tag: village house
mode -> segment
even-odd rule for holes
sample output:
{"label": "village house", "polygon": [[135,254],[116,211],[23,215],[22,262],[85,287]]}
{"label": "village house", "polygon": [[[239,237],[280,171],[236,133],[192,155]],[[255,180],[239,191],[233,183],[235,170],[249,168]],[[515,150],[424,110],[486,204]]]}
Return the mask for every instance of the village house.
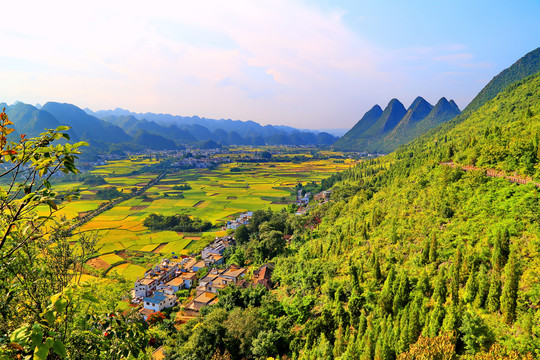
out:
{"label": "village house", "polygon": [[247,281],[243,279],[238,281],[237,285],[244,288],[247,288],[251,286],[255,286],[259,285],[263,286],[269,290],[274,286],[271,280],[271,276],[274,268],[274,263],[270,263],[262,266],[257,270],[253,271],[253,277],[251,281]]}
{"label": "village house", "polygon": [[187,305],[184,309],[185,314],[189,316],[197,316],[199,311],[202,307],[212,305],[218,302],[217,294],[205,292],[196,297],[196,298]]}
{"label": "village house", "polygon": [[168,259],[164,259],[161,263],[157,265],[153,268],[145,272],[144,278],[136,281],[134,285],[134,293],[135,297],[146,297],[156,290],[158,286],[163,284],[169,281],[176,276],[178,269],[178,263],[170,263]]}
{"label": "village house", "polygon": [[240,267],[234,264],[233,264],[224,272],[220,274],[220,276],[226,279],[228,279],[235,283],[242,277],[246,274],[247,270],[248,269],[242,268]]}
{"label": "village house", "polygon": [[195,281],[197,277],[196,272],[180,272],[178,276],[172,279],[164,285],[159,285],[165,288],[171,287],[173,294],[182,289],[187,289],[191,288]]}
{"label": "village house", "polygon": [[331,190],[326,190],[314,195],[314,200],[318,202],[328,202],[330,199],[330,195],[331,197],[332,190],[330,189]]}
{"label": "village house", "polygon": [[141,309],[141,314],[144,318],[146,320],[151,313],[157,312],[162,310],[166,308],[172,307],[176,305],[176,296],[170,293],[161,292],[157,291],[151,296],[143,298],[143,309]]}

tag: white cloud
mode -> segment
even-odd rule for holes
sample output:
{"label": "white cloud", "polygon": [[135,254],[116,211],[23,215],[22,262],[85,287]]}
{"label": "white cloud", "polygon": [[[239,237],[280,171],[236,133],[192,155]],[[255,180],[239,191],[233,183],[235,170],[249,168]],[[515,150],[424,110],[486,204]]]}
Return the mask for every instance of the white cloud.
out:
{"label": "white cloud", "polygon": [[385,99],[389,87],[397,90],[405,88],[408,80],[406,75],[399,75],[400,68],[419,58],[434,62],[470,60],[460,58],[467,54],[462,45],[450,45],[436,49],[427,47],[391,52],[376,47],[345,26],[343,20],[344,10],[327,10],[298,1],[280,0],[194,1],[190,2],[169,0],[153,3],[138,1],[102,1],[82,2],[52,1],[10,2],[3,7],[4,16],[0,26],[0,97],[6,101],[44,102],[48,100],[64,101],[95,110],[120,106],[135,111],[169,112],[175,114],[250,119],[266,123],[287,123],[301,127],[316,127],[349,126],[379,99]]}

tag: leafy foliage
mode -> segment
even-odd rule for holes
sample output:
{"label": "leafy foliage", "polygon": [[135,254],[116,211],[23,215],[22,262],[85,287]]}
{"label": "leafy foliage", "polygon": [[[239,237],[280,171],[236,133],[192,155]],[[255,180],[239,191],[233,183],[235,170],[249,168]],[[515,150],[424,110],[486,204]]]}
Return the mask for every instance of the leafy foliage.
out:
{"label": "leafy foliage", "polygon": [[202,220],[196,217],[190,218],[188,215],[182,214],[167,216],[153,213],[149,215],[143,222],[144,225],[154,231],[169,230],[187,232],[201,232],[209,229],[213,226],[210,222]]}

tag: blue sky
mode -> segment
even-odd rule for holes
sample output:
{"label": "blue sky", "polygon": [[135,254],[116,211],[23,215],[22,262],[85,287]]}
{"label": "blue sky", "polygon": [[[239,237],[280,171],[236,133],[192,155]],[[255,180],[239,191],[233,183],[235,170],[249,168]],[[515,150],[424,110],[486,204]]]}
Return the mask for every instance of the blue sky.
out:
{"label": "blue sky", "polygon": [[442,95],[454,100],[462,109],[490,79],[526,53],[540,46],[540,0],[502,1],[420,1],[260,0],[202,1],[195,2],[163,0],[152,4],[147,1],[93,1],[84,3],[52,0],[45,2],[11,2],[3,7],[3,17],[0,28],[0,100],[11,103],[17,100],[32,104],[53,101],[67,102],[95,110],[120,107],[139,112],[155,112],[257,121],[264,124],[284,124],[301,128],[350,128],[375,103],[384,107],[394,97],[400,99],[407,108],[417,95],[434,104]]}

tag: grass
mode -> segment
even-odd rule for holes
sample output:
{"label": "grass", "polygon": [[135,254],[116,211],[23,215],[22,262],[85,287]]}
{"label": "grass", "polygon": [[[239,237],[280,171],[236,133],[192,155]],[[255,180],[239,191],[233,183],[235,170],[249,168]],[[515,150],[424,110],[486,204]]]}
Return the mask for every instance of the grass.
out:
{"label": "grass", "polygon": [[101,259],[105,261],[111,265],[125,260],[121,257],[113,253],[109,253],[111,254],[105,254],[100,256]]}
{"label": "grass", "polygon": [[111,274],[115,272],[130,281],[135,281],[138,277],[142,278],[146,269],[140,265],[124,263],[114,267],[110,269],[108,274]]}

